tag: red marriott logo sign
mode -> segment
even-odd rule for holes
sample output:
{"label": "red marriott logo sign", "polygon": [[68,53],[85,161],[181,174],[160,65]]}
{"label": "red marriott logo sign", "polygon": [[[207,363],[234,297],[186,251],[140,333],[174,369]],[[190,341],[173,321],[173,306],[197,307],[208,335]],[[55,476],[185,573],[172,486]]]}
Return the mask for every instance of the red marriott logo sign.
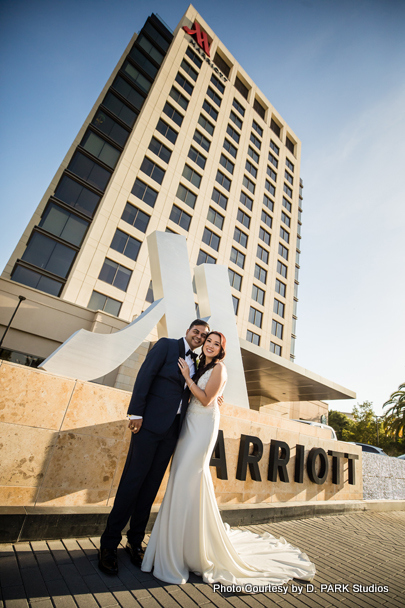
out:
{"label": "red marriott logo sign", "polygon": [[195,21],[193,26],[195,28],[191,29],[186,26],[183,26],[183,30],[189,35],[194,37],[196,41],[199,46],[205,53],[210,58],[210,48],[208,40],[208,37],[206,32],[201,31],[200,25]]}

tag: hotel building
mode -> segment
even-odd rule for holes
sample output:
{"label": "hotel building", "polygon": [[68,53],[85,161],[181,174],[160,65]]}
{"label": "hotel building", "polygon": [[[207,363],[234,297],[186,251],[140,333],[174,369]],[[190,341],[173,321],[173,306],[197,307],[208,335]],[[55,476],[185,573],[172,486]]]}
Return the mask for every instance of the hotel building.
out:
{"label": "hotel building", "polygon": [[[14,282],[53,296],[53,306],[63,311],[68,303],[118,319],[110,325],[115,331],[141,313],[153,301],[146,238],[154,230],[174,232],[186,236],[191,267],[205,262],[228,266],[239,337],[271,355],[272,364],[285,360],[292,375],[296,332],[302,220],[302,182],[300,178],[301,143],[295,133],[191,4],[173,33],[154,13],[132,38],[60,166],[1,276],[8,285]],[[348,397],[334,391],[283,393],[290,400]],[[86,316],[87,326],[99,330]],[[45,351],[30,354],[46,356]]]}

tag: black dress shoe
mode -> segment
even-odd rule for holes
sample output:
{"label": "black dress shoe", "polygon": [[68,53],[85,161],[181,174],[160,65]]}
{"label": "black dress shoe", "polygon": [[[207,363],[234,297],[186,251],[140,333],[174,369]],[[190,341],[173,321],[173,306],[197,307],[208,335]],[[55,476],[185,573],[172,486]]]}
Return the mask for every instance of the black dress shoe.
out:
{"label": "black dress shoe", "polygon": [[126,546],[125,549],[128,553],[130,555],[131,561],[135,566],[140,567],[141,567],[142,562],[144,555],[144,550],[141,546],[137,547],[134,546],[128,541]]}
{"label": "black dress shoe", "polygon": [[99,553],[99,560],[98,565],[100,570],[106,574],[111,575],[118,575],[117,549],[100,548]]}

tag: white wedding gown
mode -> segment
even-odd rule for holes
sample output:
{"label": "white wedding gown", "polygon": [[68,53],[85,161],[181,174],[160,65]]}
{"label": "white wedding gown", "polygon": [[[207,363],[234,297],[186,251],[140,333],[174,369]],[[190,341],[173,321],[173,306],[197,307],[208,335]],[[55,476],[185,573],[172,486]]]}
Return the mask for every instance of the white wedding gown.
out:
{"label": "white wedding gown", "polygon": [[[187,583],[190,571],[199,575],[209,584],[216,582],[226,585],[276,585],[284,583],[293,578],[311,580],[315,574],[315,567],[304,553],[286,542],[283,538],[277,539],[267,533],[261,536],[248,531],[232,529],[222,521],[216,501],[209,465],[218,432],[220,415],[217,400],[205,407],[193,396],[190,402],[173,458],[167,489],[147,546],[142,566],[142,571],[153,572],[154,576],[163,581],[174,584]],[[199,388],[206,388],[212,369],[201,376],[198,382]]]}

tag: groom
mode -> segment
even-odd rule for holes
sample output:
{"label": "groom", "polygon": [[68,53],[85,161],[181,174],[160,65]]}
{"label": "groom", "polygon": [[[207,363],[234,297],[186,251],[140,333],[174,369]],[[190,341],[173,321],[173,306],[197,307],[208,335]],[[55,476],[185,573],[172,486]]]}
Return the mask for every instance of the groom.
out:
{"label": "groom", "polygon": [[99,567],[104,573],[114,575],[118,573],[117,548],[122,537],[121,532],[130,518],[130,527],[127,533],[128,541],[126,548],[134,565],[141,566],[143,551],[141,546],[152,505],[175,447],[183,420],[187,409],[190,392],[178,367],[178,357],[184,358],[190,369],[191,376],[196,372],[195,363],[196,355],[192,352],[203,344],[209,331],[208,323],[200,319],[195,319],[191,324],[184,338],[176,339],[161,338],[148,354],[138,373],[128,410],[129,427],[132,432],[131,443],[113,507],[108,519],[106,528],[100,540]]}

